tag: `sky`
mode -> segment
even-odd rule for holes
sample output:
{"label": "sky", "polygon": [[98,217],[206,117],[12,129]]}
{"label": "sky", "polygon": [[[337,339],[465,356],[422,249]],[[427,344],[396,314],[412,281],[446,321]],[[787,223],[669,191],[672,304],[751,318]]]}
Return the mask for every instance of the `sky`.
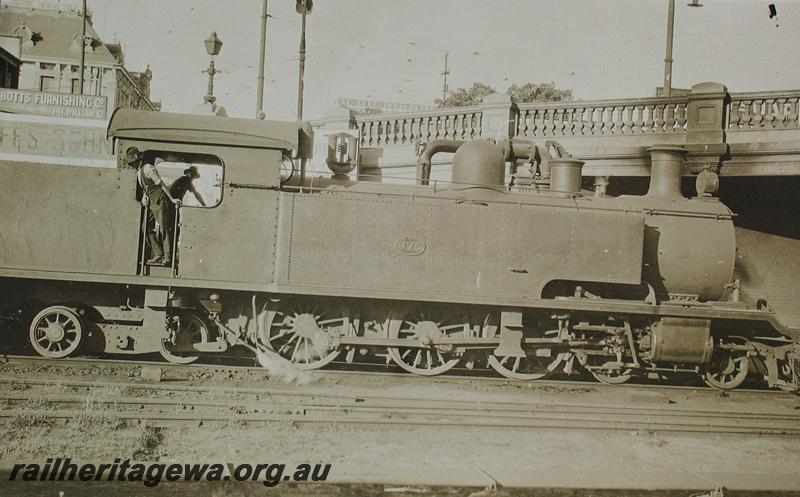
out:
{"label": "sky", "polygon": [[[553,82],[560,88],[572,89],[575,99],[604,99],[654,96],[656,87],[663,85],[668,0],[316,0],[308,20],[304,118],[320,118],[342,97],[409,103],[430,104],[441,95],[444,52],[449,51],[449,88],[466,87],[477,81],[490,84],[502,92],[513,83]],[[149,64],[153,72],[152,97],[162,101],[164,111],[187,112],[201,102],[206,90],[208,58],[202,41],[215,30],[224,44],[215,64],[223,72],[215,77],[215,95],[231,117],[255,117],[262,0],[88,0],[95,28],[106,42],[120,41],[125,49],[125,65],[132,71],[141,71]],[[687,88],[704,81],[724,83],[731,92],[795,89],[800,87],[800,0],[701,0],[702,8],[687,7],[691,0],[676,0],[673,64],[673,88]],[[269,0],[265,110],[269,119],[292,120],[296,118],[300,17],[295,11],[295,0]],[[769,18],[769,3],[775,3],[778,18]]]}

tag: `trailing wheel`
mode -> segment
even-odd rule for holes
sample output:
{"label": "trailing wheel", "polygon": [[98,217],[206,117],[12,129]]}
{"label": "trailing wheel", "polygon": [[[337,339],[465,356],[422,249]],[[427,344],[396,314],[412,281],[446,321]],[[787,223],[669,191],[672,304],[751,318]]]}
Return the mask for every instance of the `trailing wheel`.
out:
{"label": "trailing wheel", "polygon": [[32,319],[29,331],[29,340],[34,350],[42,356],[50,358],[64,358],[76,351],[80,345],[83,335],[83,330],[80,318],[74,310],[63,306],[51,306],[42,310]]}
{"label": "trailing wheel", "polygon": [[728,390],[736,388],[744,382],[749,372],[749,358],[746,354],[723,351],[719,351],[705,368],[702,374],[702,378],[705,383],[711,387],[723,390]]}
{"label": "trailing wheel", "polygon": [[334,360],[339,354],[341,349],[332,344],[332,338],[352,335],[354,331],[348,310],[339,306],[324,307],[323,303],[297,302],[292,304],[283,302],[269,302],[265,307],[258,331],[260,342],[293,364],[296,368],[306,370],[322,368]]}
{"label": "trailing wheel", "polygon": [[208,343],[210,334],[209,328],[206,322],[203,318],[192,312],[186,311],[181,311],[171,319],[169,333],[169,337],[162,340],[160,352],[163,358],[169,362],[177,364],[189,364],[199,359],[199,356],[180,351],[188,349],[193,343]]}
{"label": "trailing wheel", "polygon": [[413,342],[415,346],[403,347],[390,347],[388,351],[389,355],[395,363],[405,370],[412,373],[425,376],[431,376],[441,374],[453,368],[460,361],[461,357],[454,345],[446,344],[433,345],[432,340],[445,337],[454,338],[467,338],[473,335],[469,319],[455,316],[448,313],[432,311],[417,313],[408,313],[404,319],[395,319],[390,322],[389,331],[389,339],[402,339]]}

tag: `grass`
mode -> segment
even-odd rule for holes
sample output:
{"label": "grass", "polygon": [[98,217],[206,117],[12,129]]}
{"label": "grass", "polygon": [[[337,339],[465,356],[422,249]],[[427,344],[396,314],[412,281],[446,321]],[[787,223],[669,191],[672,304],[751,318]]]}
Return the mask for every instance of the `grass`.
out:
{"label": "grass", "polygon": [[22,431],[37,427],[48,426],[52,424],[48,416],[48,412],[56,409],[56,406],[50,402],[38,399],[34,399],[28,401],[19,407],[19,412],[10,421],[10,429],[18,431]]}
{"label": "grass", "polygon": [[134,440],[131,457],[134,459],[143,460],[149,460],[158,459],[157,449],[160,447],[165,438],[164,428],[145,426],[138,438]]}

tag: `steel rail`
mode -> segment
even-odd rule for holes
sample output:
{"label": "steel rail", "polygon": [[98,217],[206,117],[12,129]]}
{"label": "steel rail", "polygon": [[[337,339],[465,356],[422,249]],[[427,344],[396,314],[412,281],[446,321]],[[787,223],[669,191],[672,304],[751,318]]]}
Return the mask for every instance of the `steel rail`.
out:
{"label": "steel rail", "polygon": [[[139,366],[155,366],[167,371],[178,371],[207,370],[213,372],[241,372],[269,376],[271,371],[259,366],[250,366],[197,363],[185,365],[174,364],[160,361],[121,359],[87,358],[64,358],[55,360],[37,356],[15,355],[2,355],[0,359],[0,366],[26,363],[47,366]],[[447,373],[426,379],[431,382],[454,382],[473,381],[503,385],[510,384],[538,386],[548,386],[607,389],[619,390],[626,389],[641,389],[655,391],[690,391],[694,393],[702,392],[711,395],[719,395],[721,391],[705,386],[694,386],[630,383],[618,385],[610,385],[595,381],[545,379],[529,381],[511,379],[503,377],[469,375]],[[398,378],[416,378],[407,372],[365,371],[319,369],[306,372],[316,375],[345,376],[361,376],[365,375]],[[791,391],[739,388],[725,393],[727,395],[748,395],[791,396]],[[364,367],[385,368],[384,364],[368,363],[342,363],[335,360],[333,364],[346,364]],[[454,368],[455,372],[481,372],[475,369]],[[492,371],[486,367],[487,373]]]}
{"label": "steel rail", "polygon": [[[99,414],[128,421],[138,421],[156,425],[164,424],[172,425],[190,422],[222,422],[255,423],[288,422],[294,423],[329,424],[337,423],[367,425],[403,425],[460,427],[545,429],[550,428],[613,431],[683,432],[688,433],[738,434],[800,436],[800,428],[791,426],[779,427],[723,425],[707,423],[694,424],[668,421],[638,420],[623,420],[608,416],[596,416],[592,418],[567,419],[555,417],[536,417],[525,419],[503,419],[489,416],[448,418],[440,413],[426,418],[419,415],[402,415],[388,416],[386,412],[375,416],[363,417],[347,415],[333,416],[328,413],[322,415],[222,413],[189,411],[177,413],[116,411],[103,410]],[[68,421],[87,415],[86,411],[74,410],[5,410],[0,410],[0,418],[14,418],[20,416],[43,416],[48,419]]]}
{"label": "steel rail", "polygon": [[269,402],[244,401],[239,399],[207,400],[121,396],[98,397],[62,394],[27,395],[18,393],[4,394],[0,393],[0,397],[13,405],[20,405],[33,399],[55,404],[75,404],[82,406],[90,402],[94,405],[132,405],[139,409],[161,407],[172,410],[190,408],[216,408],[225,410],[233,408],[249,409],[254,411],[269,409],[275,410],[296,409],[304,411],[344,409],[349,413],[359,412],[376,413],[407,414],[425,414],[436,415],[449,414],[479,416],[490,416],[494,418],[525,418],[546,414],[573,415],[613,415],[619,419],[644,416],[656,418],[677,418],[725,420],[753,420],[774,422],[785,421],[797,424],[800,430],[800,415],[763,412],[719,411],[700,409],[607,406],[595,405],[553,404],[546,403],[522,405],[512,404],[503,407],[491,402],[464,402],[459,405],[447,400],[418,399],[407,405],[402,402],[391,402],[387,400],[398,400],[405,401],[409,399],[379,399],[383,402],[371,402],[366,399],[349,398],[347,403],[337,399],[327,402],[308,396],[314,401],[276,402],[274,397],[269,397]]}
{"label": "steel rail", "polygon": [[[594,404],[490,400],[484,401],[451,399],[445,400],[431,398],[378,394],[349,394],[331,393],[329,389],[324,391],[302,390],[290,390],[209,386],[177,385],[116,382],[95,382],[75,380],[55,381],[38,378],[22,378],[18,379],[0,378],[0,384],[25,384],[51,387],[55,386],[91,389],[102,389],[111,387],[124,389],[166,392],[182,392],[190,394],[209,393],[226,393],[232,395],[254,395],[258,401],[265,397],[273,400],[277,397],[302,398],[311,399],[318,404],[323,398],[337,402],[331,405],[373,406],[367,402],[379,404],[383,401],[383,407],[400,408],[400,403],[414,403],[418,408],[420,404],[428,403],[441,410],[448,408],[455,410],[465,406],[462,410],[481,411],[512,411],[523,412],[560,409],[575,409],[582,413],[596,413],[602,410],[619,415],[654,412],[706,416],[751,416],[757,419],[762,419],[766,416],[785,416],[771,412],[745,412],[730,410],[689,409],[660,405],[656,408],[636,406],[629,404]],[[210,401],[184,402],[188,405],[217,405]],[[233,402],[244,403],[242,399],[228,399],[224,401],[229,407]],[[12,398],[16,393],[0,394],[0,398]],[[800,421],[800,416],[788,415],[788,419]],[[169,399],[173,405],[182,403],[180,399]],[[314,405],[312,401],[307,405]]]}

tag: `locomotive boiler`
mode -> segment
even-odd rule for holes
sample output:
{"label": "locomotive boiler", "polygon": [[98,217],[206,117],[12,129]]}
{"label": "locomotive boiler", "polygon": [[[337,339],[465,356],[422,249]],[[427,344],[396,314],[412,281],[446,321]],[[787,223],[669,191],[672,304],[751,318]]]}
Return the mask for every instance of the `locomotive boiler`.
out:
{"label": "locomotive boiler", "polygon": [[[183,205],[175,215],[176,253],[172,267],[147,266],[147,215],[136,199],[136,173],[121,159],[116,169],[6,162],[0,165],[13,182],[0,185],[4,216],[0,233],[0,274],[7,314],[26,324],[32,349],[57,359],[87,348],[114,354],[160,353],[169,361],[186,363],[237,344],[268,352],[307,370],[368,355],[395,364],[412,373],[435,376],[456,366],[490,367],[508,378],[528,380],[585,369],[601,381],[619,384],[638,374],[661,378],[678,373],[696,374],[716,388],[736,388],[752,373],[774,386],[797,386],[797,316],[776,312],[763,300],[748,301],[735,274],[738,262],[733,213],[713,195],[713,173],[699,176],[697,197],[685,198],[680,191],[684,150],[677,146],[651,147],[652,171],[647,195],[611,197],[581,190],[581,165],[555,142],[535,143],[517,140],[434,141],[425,146],[419,158],[418,182],[410,185],[353,181],[346,176],[348,160],[330,160],[334,176],[323,178],[302,174],[296,163],[311,156],[312,137],[308,128],[288,123],[117,110],[108,127],[120,159],[134,146],[151,162],[158,158],[166,176],[190,165],[199,169],[207,205]],[[431,181],[429,176],[431,156],[454,152],[451,181]],[[29,208],[44,188],[49,199],[41,209]],[[507,163],[516,172],[508,182]]]}

